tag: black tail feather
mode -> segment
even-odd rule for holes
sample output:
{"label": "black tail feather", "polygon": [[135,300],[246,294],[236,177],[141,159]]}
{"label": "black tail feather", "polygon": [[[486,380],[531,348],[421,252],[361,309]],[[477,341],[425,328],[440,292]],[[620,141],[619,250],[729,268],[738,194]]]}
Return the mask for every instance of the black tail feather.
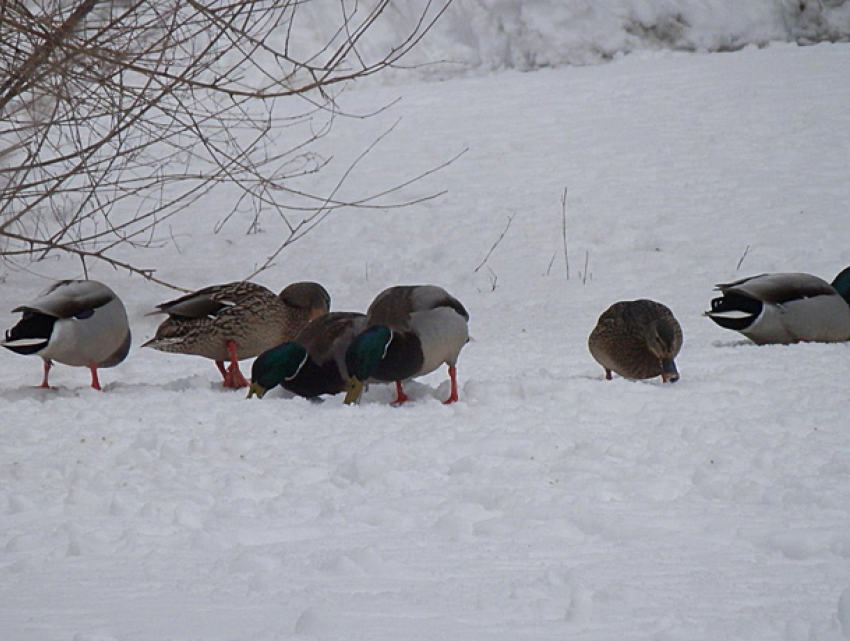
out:
{"label": "black tail feather", "polygon": [[741,331],[749,327],[759,317],[763,309],[763,303],[759,300],[728,291],[724,296],[716,298],[711,301],[711,310],[705,314],[721,327],[736,331]]}
{"label": "black tail feather", "polygon": [[[10,330],[6,331],[3,346],[17,353],[24,355],[36,354],[47,345],[52,334],[56,318],[51,316],[27,310],[20,321]],[[24,344],[14,344],[19,340]]]}

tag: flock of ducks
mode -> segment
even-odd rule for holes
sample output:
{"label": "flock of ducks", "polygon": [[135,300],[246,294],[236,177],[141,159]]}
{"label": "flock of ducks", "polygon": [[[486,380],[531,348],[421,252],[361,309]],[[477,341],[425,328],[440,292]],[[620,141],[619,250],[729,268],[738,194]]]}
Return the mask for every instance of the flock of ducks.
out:
{"label": "flock of ducks", "polygon": [[[213,360],[222,376],[224,388],[249,388],[249,396],[263,397],[267,391],[279,385],[307,399],[345,391],[345,404],[359,403],[366,382],[395,382],[398,405],[408,400],[402,382],[429,373],[446,363],[452,387],[446,404],[458,401],[457,358],[468,339],[468,313],[462,304],[440,287],[429,285],[391,287],[378,295],[365,314],[353,312],[330,312],[330,296],[323,286],[313,282],[294,282],[277,295],[261,285],[245,281],[211,286],[158,305],[152,314],[166,314],[154,337],[143,345],[160,351],[201,356]],[[49,388],[49,372],[53,362],[90,368],[93,388],[101,390],[97,370],[121,364],[129,352],[131,335],[125,307],[119,297],[104,284],[94,281],[60,280],[32,302],[13,309],[24,316],[7,334],[1,345],[20,354],[41,356],[45,365],[41,388]],[[239,360],[254,358],[250,384],[239,369]]]}
{"label": "flock of ducks", "polygon": [[[403,382],[429,373],[446,364],[450,380],[450,393],[445,403],[458,401],[457,358],[469,338],[467,309],[444,289],[434,285],[396,286],[382,291],[365,312],[330,312],[330,295],[319,283],[295,282],[278,294],[250,281],[210,286],[157,306],[153,313],[167,316],[146,346],[164,352],[197,355],[214,360],[227,388],[248,388],[248,397],[261,397],[278,385],[297,395],[312,398],[345,392],[345,404],[358,403],[368,382],[395,383],[398,405],[408,401]],[[32,302],[15,308],[23,317],[6,335],[1,345],[17,353],[43,358],[43,388],[49,388],[48,376],[53,362],[90,368],[92,388],[101,389],[97,370],[120,364],[130,352],[131,333],[125,308],[119,297],[107,286],[96,281],[65,280],[54,284]],[[759,345],[804,342],[838,342],[850,340],[850,266],[829,283],[816,276],[802,273],[763,274],[716,286],[720,293],[705,315],[723,328],[737,331]],[[614,373],[629,379],[662,378],[663,383],[680,379],[675,360],[683,344],[682,328],[669,308],[653,300],[619,301],[603,312],[588,339],[588,349],[610,380]],[[255,357],[249,382],[242,373],[237,362]]]}

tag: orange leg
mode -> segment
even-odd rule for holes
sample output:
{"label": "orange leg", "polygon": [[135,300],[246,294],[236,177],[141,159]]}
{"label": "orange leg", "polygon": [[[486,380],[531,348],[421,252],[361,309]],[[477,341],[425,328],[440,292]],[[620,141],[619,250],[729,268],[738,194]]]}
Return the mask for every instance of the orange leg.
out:
{"label": "orange leg", "polygon": [[48,359],[44,359],[43,364],[43,379],[39,387],[39,388],[44,389],[51,389],[48,382],[49,372],[52,366],[52,361]]}
{"label": "orange leg", "polygon": [[227,370],[224,365],[224,361],[215,361],[215,363],[222,376],[225,381],[227,380]]}
{"label": "orange leg", "polygon": [[451,364],[448,368],[451,384],[451,390],[449,398],[443,404],[450,404],[459,401],[458,393],[457,380],[457,376],[456,367]]}
{"label": "orange leg", "polygon": [[93,362],[89,362],[89,367],[91,374],[91,387],[98,391],[102,391],[102,389],[99,382],[97,370],[97,364]]}
{"label": "orange leg", "polygon": [[236,342],[231,340],[227,344],[228,355],[231,362],[229,367],[224,375],[223,387],[227,388],[238,389],[247,387],[248,383],[240,371],[238,363],[238,352]]}
{"label": "orange leg", "polygon": [[612,380],[612,371],[608,369],[605,369],[605,376],[606,380]]}
{"label": "orange leg", "polygon": [[397,400],[392,404],[395,406],[399,406],[409,400],[408,396],[404,393],[401,381],[396,381],[397,396]]}

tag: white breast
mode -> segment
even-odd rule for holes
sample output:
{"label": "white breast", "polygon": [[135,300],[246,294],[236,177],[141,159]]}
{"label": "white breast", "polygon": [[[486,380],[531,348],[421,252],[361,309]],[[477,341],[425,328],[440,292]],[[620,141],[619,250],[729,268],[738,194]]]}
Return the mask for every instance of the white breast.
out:
{"label": "white breast", "polygon": [[452,365],[456,364],[459,353],[469,339],[467,320],[450,307],[440,307],[411,314],[410,326],[418,335],[422,344],[424,359],[421,375],[432,372],[443,364]]}

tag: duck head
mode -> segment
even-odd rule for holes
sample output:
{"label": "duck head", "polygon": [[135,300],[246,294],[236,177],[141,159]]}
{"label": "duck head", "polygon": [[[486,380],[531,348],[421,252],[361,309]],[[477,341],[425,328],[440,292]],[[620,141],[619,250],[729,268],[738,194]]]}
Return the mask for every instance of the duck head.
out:
{"label": "duck head", "polygon": [[288,342],[266,351],[256,358],[252,366],[252,374],[247,399],[255,395],[261,400],[267,391],[286,381],[294,379],[306,362],[308,355],[306,349],[297,343]]}
{"label": "duck head", "polygon": [[663,319],[659,319],[652,323],[647,328],[646,344],[650,351],[660,360],[662,382],[677,382],[680,377],[675,364],[674,359],[679,350],[679,346],[674,329],[670,323]]}
{"label": "duck head", "polygon": [[369,378],[376,365],[385,357],[393,337],[393,331],[385,326],[373,326],[361,333],[352,341],[345,355],[345,360],[349,378],[346,389],[345,404],[358,403],[362,395],[364,384]]}

